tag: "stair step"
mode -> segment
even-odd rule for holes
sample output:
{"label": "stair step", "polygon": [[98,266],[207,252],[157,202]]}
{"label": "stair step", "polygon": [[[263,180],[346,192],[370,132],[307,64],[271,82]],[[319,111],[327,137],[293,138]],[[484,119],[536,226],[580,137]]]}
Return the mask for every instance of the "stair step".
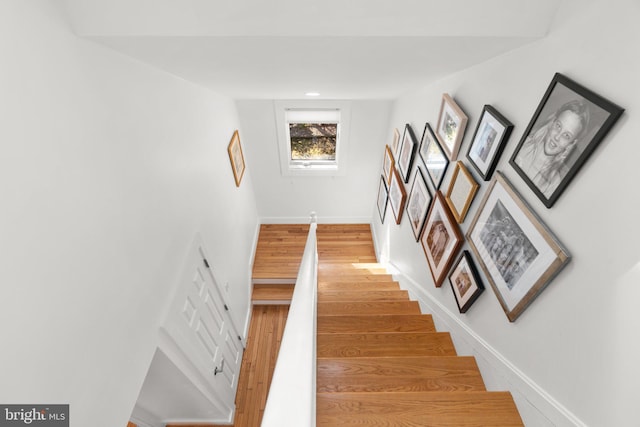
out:
{"label": "stair step", "polygon": [[319,266],[319,277],[333,276],[358,275],[388,275],[386,268],[382,265],[375,262],[353,262],[345,261],[333,263],[324,260]]}
{"label": "stair step", "polygon": [[319,278],[319,283],[329,282],[333,283],[338,282],[338,283],[347,282],[390,282],[394,281],[393,276],[389,274],[371,274],[367,273],[357,274],[347,274],[331,275],[326,273]]}
{"label": "stair step", "polygon": [[420,308],[418,302],[414,301],[370,301],[348,302],[339,301],[341,302],[322,302],[317,304],[317,316],[326,316],[350,314],[421,314]]}
{"label": "stair step", "polygon": [[358,282],[354,281],[347,281],[343,282],[318,282],[318,292],[331,291],[344,291],[348,290],[353,291],[386,290],[401,290],[398,282],[392,281],[387,281],[377,282],[373,281],[369,282],[365,281]]}
{"label": "stair step", "polygon": [[379,290],[374,291],[328,291],[318,292],[318,303],[326,302],[345,301],[404,301],[409,300],[409,296],[406,290]]}
{"label": "stair step", "polygon": [[317,335],[317,359],[324,358],[347,357],[392,357],[415,356],[455,356],[456,352],[449,333],[445,332],[433,332],[429,333],[357,333],[321,334]]}
{"label": "stair step", "polygon": [[317,392],[344,392],[435,391],[485,391],[485,387],[474,357],[429,356],[425,357],[352,358],[327,358],[318,360],[317,377]]}
{"label": "stair step", "polygon": [[282,283],[278,284],[254,284],[252,295],[252,302],[254,305],[265,304],[290,304],[294,288],[294,284],[286,283]]}
{"label": "stair step", "polygon": [[410,314],[408,315],[403,314],[399,315],[350,315],[318,316],[317,323],[317,333],[322,334],[345,333],[381,333],[404,332],[436,332],[435,326],[431,315],[422,314],[416,315]]}
{"label": "stair step", "polygon": [[341,427],[346,426],[419,426],[442,427],[478,426],[507,427],[520,427],[524,426],[510,393],[506,392],[467,391],[465,392],[415,392],[321,393],[317,394],[317,426]]}

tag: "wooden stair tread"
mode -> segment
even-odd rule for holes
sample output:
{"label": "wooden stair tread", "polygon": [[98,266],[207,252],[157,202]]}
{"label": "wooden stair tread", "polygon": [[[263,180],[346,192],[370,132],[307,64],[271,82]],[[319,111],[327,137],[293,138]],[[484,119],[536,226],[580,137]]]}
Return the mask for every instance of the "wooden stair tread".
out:
{"label": "wooden stair tread", "polygon": [[520,427],[524,426],[509,392],[467,391],[463,392],[377,392],[355,393],[317,393],[317,426],[414,426],[447,427]]}
{"label": "wooden stair tread", "polygon": [[343,274],[333,275],[325,273],[319,277],[318,282],[321,283],[331,283],[354,282],[390,282],[394,281],[393,276],[389,274],[370,274],[368,271],[367,273],[357,274]]}
{"label": "wooden stair tread", "polygon": [[318,282],[318,292],[331,291],[357,291],[390,290],[401,290],[398,282],[393,281],[373,282],[357,282],[350,281],[346,282]]}
{"label": "wooden stair tread", "polygon": [[318,360],[317,379],[317,392],[370,392],[393,391],[485,391],[485,387],[474,357],[436,356],[424,357],[399,357],[327,358]]}
{"label": "wooden stair tread", "polygon": [[409,300],[409,296],[407,290],[377,290],[375,291],[324,291],[318,293],[318,302],[347,301],[378,301]]}
{"label": "wooden stair tread", "polygon": [[317,323],[317,333],[322,334],[345,333],[376,333],[405,332],[436,332],[435,326],[431,315],[421,314],[417,315],[411,314],[406,315],[402,314],[393,314],[391,315],[350,315],[318,316]]}
{"label": "wooden stair tread", "polygon": [[254,284],[252,295],[252,303],[257,304],[262,303],[285,302],[290,303],[294,288],[294,284],[288,284]]}
{"label": "wooden stair tread", "polygon": [[455,356],[456,352],[449,333],[443,332],[434,332],[430,333],[363,333],[317,334],[317,359],[324,358],[347,357],[387,357],[410,356]]}
{"label": "wooden stair tread", "polygon": [[421,314],[420,308],[418,302],[414,301],[358,301],[354,302],[342,301],[336,302],[319,302],[317,306],[317,312],[318,316],[325,316],[349,314]]}

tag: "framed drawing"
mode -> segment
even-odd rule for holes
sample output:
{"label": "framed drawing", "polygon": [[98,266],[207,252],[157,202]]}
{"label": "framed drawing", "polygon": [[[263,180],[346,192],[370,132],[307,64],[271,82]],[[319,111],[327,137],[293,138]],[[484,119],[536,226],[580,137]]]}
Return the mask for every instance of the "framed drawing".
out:
{"label": "framed drawing", "polygon": [[460,312],[464,314],[480,295],[485,290],[469,252],[465,250],[455,264],[449,276],[449,281]]}
{"label": "framed drawing", "polygon": [[400,224],[402,218],[402,214],[404,209],[404,205],[406,200],[406,191],[404,185],[400,176],[396,168],[393,169],[391,182],[389,188],[389,202],[391,205],[395,218],[396,224]]}
{"label": "framed drawing", "polygon": [[394,128],[393,130],[394,136],[393,134],[392,150],[392,154],[395,156],[399,155],[398,154],[399,146],[400,136],[399,132],[397,128]]}
{"label": "framed drawing", "polygon": [[479,262],[506,314],[510,321],[514,322],[570,260],[568,252],[531,210],[501,173],[497,172],[488,189],[467,234],[469,244]]}
{"label": "framed drawing", "polygon": [[403,179],[406,184],[409,180],[411,169],[415,155],[418,146],[416,138],[410,125],[406,124],[404,132],[397,162]]}
{"label": "framed drawing", "polygon": [[516,171],[548,209],[552,207],[586,161],[623,113],[623,109],[559,73],[556,73],[545,93],[509,162]]}
{"label": "framed drawing", "polygon": [[436,134],[449,160],[455,160],[457,156],[463,137],[468,118],[460,107],[455,102],[451,96],[445,93],[442,99],[436,131]]}
{"label": "framed drawing", "polygon": [[380,176],[380,181],[377,200],[377,206],[381,221],[383,224],[386,212],[388,197],[388,192],[384,177]]}
{"label": "framed drawing", "polygon": [[485,105],[482,112],[472,140],[472,142],[467,153],[467,157],[472,165],[482,177],[484,181],[490,180],[499,159],[510,136],[513,129],[513,125],[493,107],[489,105]]}
{"label": "framed drawing", "polygon": [[446,204],[444,197],[439,190],[435,195],[424,226],[420,240],[422,246],[425,253],[432,276],[436,287],[440,287],[442,284],[458,250],[463,242],[463,237],[453,217]]}
{"label": "framed drawing", "polygon": [[413,182],[411,190],[409,193],[407,204],[407,215],[409,218],[412,229],[417,242],[419,240],[420,234],[425,221],[426,217],[432,198],[431,194],[428,189],[424,176],[420,167],[418,167]]}
{"label": "framed drawing", "polygon": [[236,185],[239,188],[245,169],[245,164],[241,145],[238,130],[235,130],[233,134],[230,142],[228,146],[228,151]]}
{"label": "framed drawing", "polygon": [[390,147],[386,144],[383,162],[383,170],[382,174],[386,184],[389,185],[391,181],[391,176],[393,168],[394,170],[395,162],[394,157]]}
{"label": "framed drawing", "polygon": [[473,177],[466,168],[462,161],[457,161],[446,195],[446,201],[450,208],[453,215],[458,223],[463,222],[479,186]]}
{"label": "framed drawing", "polygon": [[426,123],[423,133],[419,152],[434,189],[435,191],[439,188],[446,171],[449,161],[445,153],[437,139],[429,123]]}

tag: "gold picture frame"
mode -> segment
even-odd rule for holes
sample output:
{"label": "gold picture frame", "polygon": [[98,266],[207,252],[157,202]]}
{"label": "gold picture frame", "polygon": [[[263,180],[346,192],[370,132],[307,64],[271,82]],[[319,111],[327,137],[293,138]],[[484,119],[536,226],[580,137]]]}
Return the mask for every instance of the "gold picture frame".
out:
{"label": "gold picture frame", "polygon": [[228,152],[234,177],[235,181],[237,187],[239,187],[243,177],[245,170],[245,162],[242,149],[238,130],[235,130],[228,146]]}
{"label": "gold picture frame", "polygon": [[395,166],[395,162],[393,153],[391,148],[386,144],[383,162],[383,172],[382,174],[388,187],[390,185],[392,177],[392,172]]}
{"label": "gold picture frame", "polygon": [[457,161],[453,173],[446,195],[446,201],[450,208],[453,215],[458,223],[463,223],[471,204],[479,187],[479,185],[464,165],[462,161]]}

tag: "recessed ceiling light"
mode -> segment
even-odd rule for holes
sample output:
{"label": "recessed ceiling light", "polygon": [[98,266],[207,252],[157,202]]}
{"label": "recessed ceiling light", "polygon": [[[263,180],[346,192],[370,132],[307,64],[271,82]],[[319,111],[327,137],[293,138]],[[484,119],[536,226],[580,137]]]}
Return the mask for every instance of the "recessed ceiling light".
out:
{"label": "recessed ceiling light", "polygon": [[314,97],[316,97],[320,95],[320,93],[316,92],[309,92],[305,93],[305,96]]}

